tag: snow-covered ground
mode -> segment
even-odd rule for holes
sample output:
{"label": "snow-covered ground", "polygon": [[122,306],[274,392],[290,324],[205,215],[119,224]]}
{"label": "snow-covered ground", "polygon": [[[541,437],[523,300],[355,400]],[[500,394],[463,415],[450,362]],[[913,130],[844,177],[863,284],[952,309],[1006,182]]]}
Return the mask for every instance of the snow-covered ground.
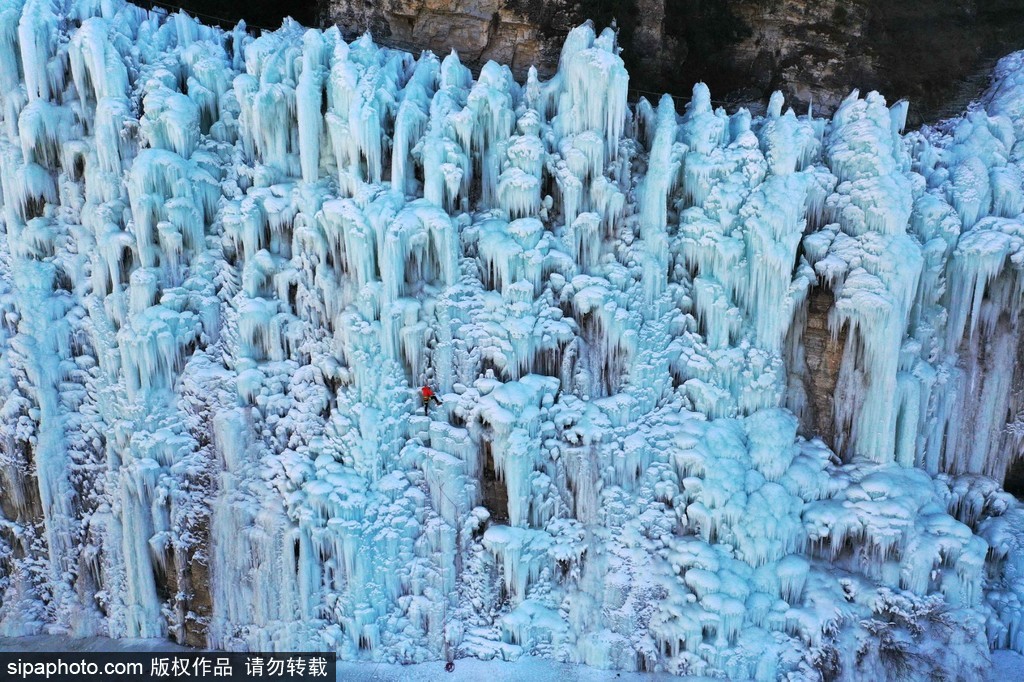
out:
{"label": "snow-covered ground", "polygon": [[[475,682],[481,680],[496,682],[516,682],[523,680],[542,682],[557,680],[568,682],[658,682],[668,680],[684,680],[690,682],[698,682],[707,678],[675,676],[663,673],[634,673],[593,669],[589,666],[566,664],[533,657],[525,657],[513,662],[460,659],[451,673],[446,672],[442,661],[409,665],[338,662],[337,675],[338,682],[406,682],[438,680],[447,680],[451,682]],[[0,651],[19,652],[29,651],[64,652],[99,651],[144,652],[193,651],[165,640],[156,639],[114,640],[106,637],[72,638],[41,635],[21,638],[0,637]],[[989,682],[1007,682],[1024,679],[1024,656],[1009,650],[992,651],[992,666],[984,678]]]}
{"label": "snow-covered ground", "polygon": [[[1024,342],[1024,53],[1000,61],[991,90],[962,117],[925,131],[903,131],[908,104],[853,92],[831,118],[795,114],[777,94],[762,117],[715,108],[707,87],[695,84],[691,100],[628,103],[628,77],[613,32],[584,25],[569,33],[555,77],[516,82],[508,68],[491,62],[475,75],[455,56],[413,55],[291,23],[257,37],[109,0],[0,0],[0,633],[194,639],[225,650],[335,650],[345,661],[422,664],[429,673],[444,657],[517,660],[507,666],[459,662],[457,670],[521,670],[541,658],[608,669],[753,678],[983,677],[991,648],[1024,651],[1024,509],[999,486],[1024,437]],[[443,399],[427,411],[419,395],[426,384]]]}
{"label": "snow-covered ground", "polygon": [[178,645],[166,639],[156,638],[116,639],[99,636],[76,638],[53,635],[37,635],[22,637],[0,637],[0,651],[9,652],[157,652],[192,651],[190,648]]}
{"label": "snow-covered ground", "polygon": [[[451,682],[475,682],[481,680],[504,682],[562,680],[566,682],[658,682],[666,680],[683,680],[697,682],[706,678],[674,676],[662,673],[632,673],[616,671],[598,670],[587,666],[566,664],[533,657],[525,657],[513,662],[460,659],[451,673],[446,672],[442,661],[409,665],[338,662],[337,674],[338,682],[407,682],[437,680],[447,680]],[[154,639],[118,640],[102,637],[71,639],[65,637],[44,635],[18,638],[0,637],[0,651],[22,652],[27,651],[106,651],[141,652],[192,651],[166,640]],[[1024,656],[1009,650],[992,651],[992,666],[985,676],[986,682],[1007,682],[1024,679]]]}
{"label": "snow-covered ground", "polygon": [[356,664],[340,663],[338,669],[338,680],[355,680],[361,682],[427,682],[431,681],[472,682],[487,680],[494,682],[518,682],[523,680],[581,682],[663,682],[680,680],[692,682],[703,682],[711,678],[679,677],[664,673],[643,673],[600,670],[584,665],[560,663],[547,659],[532,657],[524,657],[514,662],[494,661],[484,661],[477,659],[459,659],[451,673],[446,672],[442,661],[401,666],[390,664]]}
{"label": "snow-covered ground", "polygon": [[[432,680],[445,680],[451,682],[477,682],[483,680],[494,682],[505,682],[562,680],[566,682],[656,682],[666,680],[681,680],[685,682],[699,682],[705,678],[689,677],[683,678],[662,673],[633,673],[602,670],[527,656],[513,662],[466,659],[457,660],[454,670],[447,672],[443,661],[408,665],[338,662],[336,674],[338,682],[426,682]],[[19,652],[158,652],[195,651],[165,640],[155,639],[116,640],[104,637],[72,638],[42,635],[22,638],[0,637],[0,651]]]}
{"label": "snow-covered ground", "polygon": [[1006,650],[997,650],[992,653],[992,666],[986,679],[990,682],[1008,682],[1012,680],[1024,680],[1024,656],[1014,651]]}

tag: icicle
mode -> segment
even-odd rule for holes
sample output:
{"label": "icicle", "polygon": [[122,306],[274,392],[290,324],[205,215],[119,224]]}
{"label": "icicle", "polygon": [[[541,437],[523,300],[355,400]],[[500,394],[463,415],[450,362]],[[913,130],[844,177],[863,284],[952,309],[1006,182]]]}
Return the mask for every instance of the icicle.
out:
{"label": "icicle", "polygon": [[318,178],[320,165],[320,144],[322,132],[322,106],[325,96],[323,90],[325,80],[327,75],[326,64],[327,51],[321,34],[318,30],[310,29],[303,36],[303,64],[296,91],[296,118],[298,130],[300,155],[303,181],[312,182]]}

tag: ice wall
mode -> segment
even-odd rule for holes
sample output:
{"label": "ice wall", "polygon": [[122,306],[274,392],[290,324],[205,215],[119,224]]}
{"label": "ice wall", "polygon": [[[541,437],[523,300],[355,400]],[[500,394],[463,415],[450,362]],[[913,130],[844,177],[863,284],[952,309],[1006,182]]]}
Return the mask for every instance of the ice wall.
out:
{"label": "ice wall", "polygon": [[[1020,451],[1020,314],[1024,197],[1019,139],[1024,139],[1024,65],[1019,54],[1002,61],[991,93],[962,118],[904,136],[905,105],[853,92],[831,120],[796,115],[775,95],[763,117],[717,109],[701,83],[688,102],[627,103],[628,81],[613,31],[581,26],[566,39],[557,76],[518,83],[497,63],[472,74],[456,56],[412,55],[290,23],[256,38],[242,25],[229,32],[118,2],[0,0],[0,445],[0,631],[156,636],[229,649],[333,649],[346,659],[417,661],[459,656],[514,658],[526,652],[606,667],[763,679],[885,675],[896,659],[915,675],[978,676],[991,646],[1024,650],[1021,511],[998,483]],[[827,327],[826,363],[809,355],[804,336]],[[444,402],[425,411],[417,388],[431,384]]]}

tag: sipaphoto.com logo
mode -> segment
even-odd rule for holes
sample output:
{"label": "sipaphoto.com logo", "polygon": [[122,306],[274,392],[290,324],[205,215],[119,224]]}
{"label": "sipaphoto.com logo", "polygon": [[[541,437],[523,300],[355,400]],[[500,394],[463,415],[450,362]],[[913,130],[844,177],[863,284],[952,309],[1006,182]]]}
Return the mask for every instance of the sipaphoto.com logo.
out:
{"label": "sipaphoto.com logo", "polygon": [[77,660],[66,660],[62,658],[49,661],[29,661],[20,659],[8,662],[6,668],[9,676],[24,679],[50,679],[64,676],[75,677],[82,676],[93,679],[101,675],[121,676],[140,675],[144,674],[144,666],[141,662],[109,661],[102,663],[83,659]]}

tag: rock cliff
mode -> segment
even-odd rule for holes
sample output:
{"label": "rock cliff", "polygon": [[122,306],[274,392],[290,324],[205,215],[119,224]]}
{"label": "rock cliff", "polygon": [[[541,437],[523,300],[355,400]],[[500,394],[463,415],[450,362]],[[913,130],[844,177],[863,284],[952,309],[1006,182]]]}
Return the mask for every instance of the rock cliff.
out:
{"label": "rock cliff", "polygon": [[479,66],[490,59],[510,65],[519,76],[535,63],[543,76],[554,71],[565,34],[588,17],[601,26],[616,20],[633,89],[686,95],[694,82],[704,80],[718,98],[754,106],[778,88],[800,109],[812,102],[821,111],[831,111],[852,88],[883,91],[892,99],[911,99],[910,124],[954,113],[975,93],[993,58],[1024,46],[1024,6],[1011,0],[967,0],[894,3],[877,0],[697,0],[682,2],[659,0],[387,0],[373,3],[350,0],[326,0],[319,12],[325,23],[335,22],[351,33],[370,30],[378,41],[415,49],[430,49],[444,55],[453,47],[469,62]]}

